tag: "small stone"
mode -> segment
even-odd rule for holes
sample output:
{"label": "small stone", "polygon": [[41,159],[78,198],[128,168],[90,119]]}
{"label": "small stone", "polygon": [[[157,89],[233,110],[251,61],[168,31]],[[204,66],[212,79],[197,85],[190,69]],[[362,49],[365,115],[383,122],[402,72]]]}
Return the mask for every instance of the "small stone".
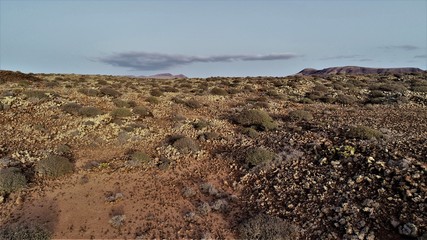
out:
{"label": "small stone", "polygon": [[416,225],[412,223],[407,223],[403,225],[402,225],[398,228],[399,234],[412,237],[417,237],[417,235],[418,229]]}
{"label": "small stone", "polygon": [[2,204],[3,203],[5,199],[3,195],[0,195],[0,204]]}
{"label": "small stone", "polygon": [[24,200],[22,196],[18,196],[15,202],[15,204],[20,205],[24,202]]}
{"label": "small stone", "polygon": [[391,225],[395,228],[397,228],[400,224],[400,222],[394,219],[393,218],[390,222]]}
{"label": "small stone", "polygon": [[361,183],[363,181],[364,177],[361,175],[360,175],[356,178],[355,182],[357,183]]}

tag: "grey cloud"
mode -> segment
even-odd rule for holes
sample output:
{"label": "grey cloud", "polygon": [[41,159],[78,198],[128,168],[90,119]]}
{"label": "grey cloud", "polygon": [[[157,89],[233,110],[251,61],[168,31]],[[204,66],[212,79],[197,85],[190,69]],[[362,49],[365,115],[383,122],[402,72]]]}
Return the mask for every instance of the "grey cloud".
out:
{"label": "grey cloud", "polygon": [[415,58],[427,58],[427,54],[422,54],[424,55],[417,55],[413,57]]}
{"label": "grey cloud", "polygon": [[247,61],[258,61],[281,60],[285,60],[300,57],[299,55],[288,53],[277,54],[257,55],[220,55],[204,57],[180,55],[165,54],[159,53],[137,52],[125,52],[123,53],[117,53],[109,56],[97,58],[97,61],[120,67],[126,67],[135,70],[143,70],[147,71],[158,70],[164,70],[175,66],[179,66],[193,63],[224,62]]}
{"label": "grey cloud", "polygon": [[337,56],[333,56],[321,58],[320,60],[327,60],[342,59],[351,59],[361,57],[360,55],[339,55]]}
{"label": "grey cloud", "polygon": [[410,51],[419,49],[420,48],[414,45],[410,45],[406,44],[407,45],[399,45],[387,46],[381,47],[381,48],[389,50],[401,50]]}

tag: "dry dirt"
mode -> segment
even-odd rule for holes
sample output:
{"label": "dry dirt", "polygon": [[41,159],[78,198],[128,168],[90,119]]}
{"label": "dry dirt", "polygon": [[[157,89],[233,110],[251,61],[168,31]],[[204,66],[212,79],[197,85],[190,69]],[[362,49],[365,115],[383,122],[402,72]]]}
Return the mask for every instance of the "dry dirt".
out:
{"label": "dry dirt", "polygon": [[[26,177],[27,185],[11,192],[3,192],[0,201],[0,230],[13,229],[19,226],[39,227],[50,233],[51,238],[71,239],[164,238],[170,239],[193,238],[238,239],[242,223],[260,213],[280,217],[293,227],[295,234],[281,238],[321,239],[426,239],[427,223],[426,185],[427,165],[427,73],[349,76],[343,75],[317,76],[293,76],[276,78],[147,79],[98,75],[24,74],[1,70],[0,75],[0,169],[17,168]],[[254,126],[250,135],[234,118],[245,109],[260,109],[268,113],[275,121],[277,128],[269,130]],[[42,176],[37,171],[38,162],[53,154],[65,157],[73,163],[73,172],[57,177]],[[247,151],[259,146],[275,153],[274,159],[254,166],[246,164]],[[76,112],[66,112],[63,107],[70,102],[99,108],[103,113],[97,116],[85,116]],[[190,137],[199,147],[198,151],[182,151],[172,142],[176,135]],[[115,103],[130,110],[130,116],[114,117]],[[146,153],[150,159],[136,164],[131,158],[134,151]],[[361,126],[377,132],[375,136],[356,135],[354,129]],[[141,117],[132,110],[136,105],[145,107],[153,114]],[[102,94],[99,90],[109,86],[119,93]],[[304,110],[308,117],[302,114],[290,118],[293,110]],[[82,89],[95,89],[95,94],[85,94]],[[159,89],[160,96],[153,98],[153,89]],[[226,90],[210,92],[214,87]]]}

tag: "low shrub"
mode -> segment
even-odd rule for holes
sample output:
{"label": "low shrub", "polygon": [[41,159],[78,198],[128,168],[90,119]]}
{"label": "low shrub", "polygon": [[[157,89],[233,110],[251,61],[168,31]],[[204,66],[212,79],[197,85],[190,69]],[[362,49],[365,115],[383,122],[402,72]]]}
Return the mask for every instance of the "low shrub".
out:
{"label": "low shrub", "polygon": [[279,239],[288,240],[298,239],[298,234],[296,228],[289,223],[282,219],[278,217],[271,216],[264,214],[259,214],[242,222],[238,227],[238,230],[240,239],[254,239],[275,240]]}
{"label": "low shrub", "polygon": [[268,113],[262,110],[253,109],[251,110],[245,110],[236,116],[234,120],[239,124],[246,127],[255,127],[260,130],[269,130],[276,129],[277,127],[277,123],[270,117]]}
{"label": "low shrub", "polygon": [[100,95],[100,91],[96,90],[97,89],[86,88],[82,88],[77,91],[85,95],[94,97]]}
{"label": "low shrub", "polygon": [[153,114],[147,107],[143,106],[136,106],[138,107],[134,107],[132,111],[134,112],[132,113],[139,115],[141,117],[153,117]]}
{"label": "low shrub", "polygon": [[119,99],[114,99],[113,102],[116,107],[121,108],[126,108],[135,107],[137,105],[136,102],[132,101],[126,101]]}
{"label": "low shrub", "polygon": [[354,104],[356,101],[357,103],[357,98],[351,95],[348,95],[340,94],[338,95],[337,96],[336,101],[341,104],[347,105]]}
{"label": "low shrub", "polygon": [[253,166],[259,165],[259,164],[268,162],[272,161],[275,157],[275,153],[271,151],[261,147],[256,147],[258,148],[253,148],[249,150],[248,151],[245,158],[245,163],[252,167]]}
{"label": "low shrub", "polygon": [[242,131],[242,133],[250,137],[251,138],[255,138],[259,136],[259,132],[252,128],[248,127],[249,128],[244,128]]}
{"label": "low shrub", "polygon": [[305,121],[309,121],[313,119],[313,115],[308,111],[304,110],[294,110],[288,113],[288,118],[291,120],[296,121],[300,121],[304,120]]}
{"label": "low shrub", "polygon": [[35,240],[47,240],[51,239],[51,234],[47,230],[40,227],[36,227],[24,226],[20,225],[20,226],[12,228],[13,227],[7,227],[0,229],[0,239],[9,240],[24,240],[28,239]]}
{"label": "low shrub", "polygon": [[53,178],[59,177],[73,172],[73,165],[69,160],[68,158],[60,156],[55,155],[51,155],[39,161],[36,165],[36,172],[41,176],[43,176]]}
{"label": "low shrub", "polygon": [[158,97],[163,96],[163,92],[159,89],[154,89],[150,91],[150,95],[156,97]]}
{"label": "low shrub", "polygon": [[103,111],[95,107],[89,106],[85,106],[87,107],[81,107],[78,111],[79,115],[87,117],[94,117],[103,114]]}
{"label": "low shrub", "polygon": [[349,131],[347,133],[348,136],[352,138],[364,139],[367,140],[375,138],[378,139],[383,137],[383,134],[379,131],[366,126],[359,126],[361,125],[357,126],[350,127]]}
{"label": "low shrub", "polygon": [[149,155],[144,152],[140,151],[135,151],[130,154],[130,160],[128,161],[127,162],[128,165],[134,167],[138,167],[149,163],[153,160],[152,159]]}
{"label": "low shrub", "polygon": [[48,98],[48,94],[47,96],[46,92],[38,90],[27,90],[29,91],[25,91],[24,94],[29,98],[43,99],[47,99]]}
{"label": "low shrub", "polygon": [[209,122],[208,122],[205,120],[200,120],[200,121],[193,123],[193,127],[197,130],[200,130],[209,126]]}
{"label": "low shrub", "polygon": [[184,153],[196,152],[200,150],[199,144],[195,141],[192,139],[188,137],[176,137],[176,139],[172,139],[172,146],[178,150],[179,152]]}
{"label": "low shrub", "polygon": [[152,96],[151,96],[147,98],[146,101],[152,104],[159,104],[160,102],[159,98]]}
{"label": "low shrub", "polygon": [[81,105],[77,103],[71,102],[72,103],[67,103],[61,106],[62,111],[65,111],[63,112],[68,113],[73,115],[77,115],[79,114],[79,110],[83,107]]}
{"label": "low shrub", "polygon": [[218,95],[223,96],[228,95],[228,92],[225,90],[221,88],[215,87],[212,89],[211,89],[210,93],[214,95]]}
{"label": "low shrub", "polygon": [[201,108],[203,106],[198,100],[194,99],[190,99],[184,102],[185,106],[190,107],[188,108],[194,109]]}
{"label": "low shrub", "polygon": [[127,117],[132,116],[132,111],[130,109],[126,108],[116,108],[118,109],[114,109],[110,114],[113,118],[123,118]]}
{"label": "low shrub", "polygon": [[100,89],[100,92],[104,95],[106,95],[112,97],[118,97],[122,95],[121,93],[114,89],[110,87],[104,87]]}
{"label": "low shrub", "polygon": [[0,169],[0,195],[7,194],[8,194],[26,186],[27,182],[25,177],[18,168],[16,168],[11,167],[11,168]]}
{"label": "low shrub", "polygon": [[411,88],[412,90],[412,91],[416,92],[427,93],[427,85],[422,85],[418,86],[415,86]]}

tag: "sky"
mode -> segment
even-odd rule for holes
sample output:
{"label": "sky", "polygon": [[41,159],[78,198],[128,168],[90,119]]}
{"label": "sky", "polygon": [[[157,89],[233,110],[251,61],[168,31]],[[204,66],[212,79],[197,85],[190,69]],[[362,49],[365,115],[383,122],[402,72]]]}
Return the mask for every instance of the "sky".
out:
{"label": "sky", "polygon": [[122,75],[151,75],[161,73],[184,74],[191,77],[228,76],[284,76],[294,74],[305,68],[319,69],[336,66],[395,67],[415,67],[427,69],[427,0],[273,0],[269,1],[243,0],[195,0],[191,1],[177,0],[169,1],[83,0],[0,0],[0,69],[39,73],[66,73]]}

